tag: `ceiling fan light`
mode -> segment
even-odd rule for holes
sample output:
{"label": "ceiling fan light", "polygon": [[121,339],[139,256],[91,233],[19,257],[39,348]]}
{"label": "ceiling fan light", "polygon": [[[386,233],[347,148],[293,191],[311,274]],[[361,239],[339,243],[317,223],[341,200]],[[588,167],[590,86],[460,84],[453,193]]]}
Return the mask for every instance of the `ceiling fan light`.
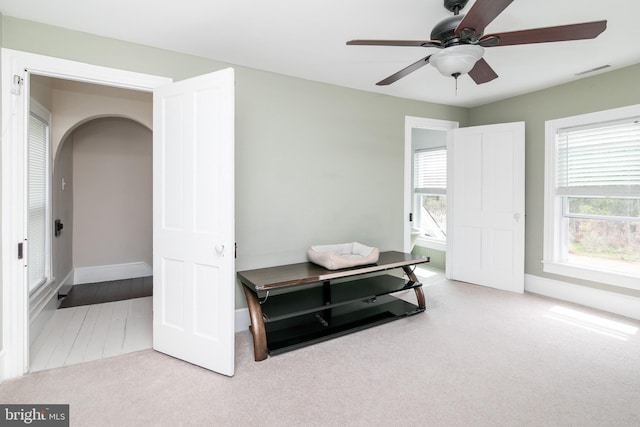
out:
{"label": "ceiling fan light", "polygon": [[430,57],[429,62],[443,75],[448,77],[458,75],[466,74],[472,69],[477,61],[482,57],[484,50],[481,46],[475,45],[459,45],[446,48],[434,54]]}

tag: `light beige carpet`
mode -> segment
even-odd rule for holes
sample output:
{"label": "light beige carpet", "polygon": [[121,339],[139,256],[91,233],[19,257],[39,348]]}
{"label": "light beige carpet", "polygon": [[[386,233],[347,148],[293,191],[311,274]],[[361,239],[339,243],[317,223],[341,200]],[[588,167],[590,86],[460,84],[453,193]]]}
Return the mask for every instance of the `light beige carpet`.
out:
{"label": "light beige carpet", "polygon": [[253,362],[250,335],[244,332],[236,335],[236,376],[228,378],[150,350],[38,373],[0,384],[0,401],[4,403],[70,403],[71,426],[498,426],[640,426],[640,322],[528,294],[520,295],[444,280],[425,288],[428,308],[425,313],[309,347],[272,357],[260,363]]}

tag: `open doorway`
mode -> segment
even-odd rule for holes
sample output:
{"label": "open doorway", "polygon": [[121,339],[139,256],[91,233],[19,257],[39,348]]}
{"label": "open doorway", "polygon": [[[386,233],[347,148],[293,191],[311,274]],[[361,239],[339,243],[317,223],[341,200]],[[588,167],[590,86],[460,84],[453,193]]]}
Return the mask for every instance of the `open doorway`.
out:
{"label": "open doorway", "polygon": [[405,209],[407,220],[404,231],[405,252],[430,257],[429,268],[444,271],[446,263],[446,207],[447,185],[447,140],[449,131],[458,128],[458,122],[415,117],[405,117]]}
{"label": "open doorway", "polygon": [[48,286],[57,290],[57,295],[44,302],[40,296],[45,294],[36,290],[30,294],[30,371],[42,370],[148,348],[152,346],[152,176],[152,130],[142,123],[150,123],[152,112],[152,98],[150,93],[110,87],[31,74],[29,87],[32,101],[48,109],[52,114],[49,187],[51,201],[50,214],[53,227],[49,227],[50,254]]}
{"label": "open doorway", "polygon": [[[2,149],[2,234],[2,334],[3,348],[0,352],[0,375],[5,379],[20,376],[29,370],[29,296],[26,286],[26,260],[21,249],[26,244],[25,161],[26,125],[29,107],[27,86],[32,74],[153,93],[153,114],[144,125],[153,130],[153,255],[154,259],[153,346],[156,350],[225,375],[234,375],[235,261],[232,255],[235,241],[234,210],[234,70],[229,68],[175,82],[169,78],[98,66],[2,48],[2,126],[4,134]],[[48,301],[58,294],[56,286],[46,286],[41,300]]]}

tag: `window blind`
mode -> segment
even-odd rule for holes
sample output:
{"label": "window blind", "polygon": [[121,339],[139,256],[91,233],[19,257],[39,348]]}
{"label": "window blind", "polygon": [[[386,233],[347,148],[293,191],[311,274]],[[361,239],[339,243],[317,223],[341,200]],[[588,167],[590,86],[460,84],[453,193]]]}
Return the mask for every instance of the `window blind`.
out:
{"label": "window blind", "polygon": [[557,150],[557,194],[579,196],[627,196],[636,197],[640,196],[640,117],[581,127],[560,129],[556,134]]}
{"label": "window blind", "polygon": [[47,183],[48,171],[48,124],[36,116],[32,114],[29,116],[28,135],[28,186],[27,205],[28,209],[27,238],[28,250],[27,263],[29,291],[33,291],[46,281],[46,232],[48,189]]}
{"label": "window blind", "polygon": [[447,161],[446,148],[436,148],[438,149],[422,150],[414,152],[414,191],[419,193],[438,194],[446,194],[447,176]]}

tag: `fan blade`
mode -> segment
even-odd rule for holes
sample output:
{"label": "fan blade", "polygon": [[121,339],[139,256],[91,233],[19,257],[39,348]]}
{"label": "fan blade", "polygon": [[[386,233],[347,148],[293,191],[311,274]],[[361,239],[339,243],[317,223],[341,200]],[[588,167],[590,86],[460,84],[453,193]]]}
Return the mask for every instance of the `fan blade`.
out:
{"label": "fan blade", "polygon": [[[549,27],[486,35],[480,39],[479,44],[484,47],[528,44],[576,40],[595,38],[605,30],[608,22],[604,20],[577,24]],[[484,40],[493,41],[493,43],[482,44]],[[495,38],[499,40],[495,44]]]}
{"label": "fan blade", "polygon": [[468,74],[473,79],[476,84],[481,84],[486,83],[493,80],[499,76],[495,72],[483,58],[481,59],[477,61],[473,68]]}
{"label": "fan blade", "polygon": [[442,47],[440,41],[436,40],[352,40],[345,43],[348,45],[366,45],[389,46],[404,46],[427,47]]}
{"label": "fan blade", "polygon": [[458,36],[463,29],[472,29],[478,35],[482,34],[486,26],[496,18],[505,8],[511,4],[514,0],[477,0],[469,11],[464,17],[455,30],[455,34]]}
{"label": "fan blade", "polygon": [[425,57],[392,75],[381,81],[375,84],[381,86],[388,85],[400,79],[417,70],[430,62],[429,61],[430,56]]}

